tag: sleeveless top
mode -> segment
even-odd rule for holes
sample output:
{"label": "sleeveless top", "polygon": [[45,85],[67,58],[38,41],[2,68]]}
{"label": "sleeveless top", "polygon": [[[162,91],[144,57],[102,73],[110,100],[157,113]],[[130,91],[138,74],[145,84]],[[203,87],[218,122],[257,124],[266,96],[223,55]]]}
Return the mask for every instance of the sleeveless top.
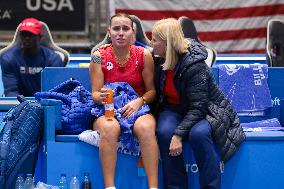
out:
{"label": "sleeveless top", "polygon": [[113,52],[113,47],[111,46],[103,47],[98,49],[101,55],[102,59],[102,65],[101,63],[103,74],[104,72],[104,81],[107,82],[127,82],[140,96],[144,94],[145,92],[145,88],[143,79],[142,74],[142,72],[144,68],[144,49],[145,48],[132,45],[131,44],[130,51],[130,55],[128,60],[124,65],[124,67],[121,67],[118,62]]}

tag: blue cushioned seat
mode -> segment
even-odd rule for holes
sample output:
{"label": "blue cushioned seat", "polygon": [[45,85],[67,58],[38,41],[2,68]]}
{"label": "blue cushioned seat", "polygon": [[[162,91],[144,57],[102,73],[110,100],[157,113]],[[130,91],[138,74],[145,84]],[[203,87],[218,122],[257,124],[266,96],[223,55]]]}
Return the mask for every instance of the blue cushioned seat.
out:
{"label": "blue cushioned seat", "polygon": [[[44,104],[45,116],[45,129],[43,143],[43,148],[39,156],[41,161],[36,173],[36,178],[49,184],[58,185],[58,179],[61,173],[66,173],[69,180],[72,174],[77,174],[82,181],[84,172],[89,172],[92,183],[92,187],[100,189],[104,188],[98,148],[83,142],[79,142],[77,135],[55,135],[55,130],[61,128],[60,105],[55,102]],[[278,131],[265,131],[263,132],[246,132],[247,137],[240,149],[222,168],[222,189],[259,188],[257,189],[278,188],[283,185],[284,166],[282,157],[284,153],[284,132]],[[139,173],[141,169],[137,166],[138,157],[118,153],[115,181],[117,188],[130,189],[143,189],[147,188],[147,178]],[[79,81],[90,91],[89,70],[84,68],[45,68],[42,74],[42,89],[45,91],[50,89],[73,76]],[[284,68],[269,68],[269,78],[268,83],[271,90],[272,99],[284,99],[284,93],[282,92],[284,87]],[[188,171],[189,185],[190,189],[199,189],[199,173],[189,144],[185,143],[184,148],[184,152],[186,167]],[[241,120],[247,122],[262,119],[266,119],[274,117],[283,120],[284,115],[280,110],[284,108],[276,103],[268,114],[263,117],[241,117]],[[163,188],[162,183],[161,169],[159,172],[159,188]],[[213,69],[215,75],[218,79],[218,69]]]}

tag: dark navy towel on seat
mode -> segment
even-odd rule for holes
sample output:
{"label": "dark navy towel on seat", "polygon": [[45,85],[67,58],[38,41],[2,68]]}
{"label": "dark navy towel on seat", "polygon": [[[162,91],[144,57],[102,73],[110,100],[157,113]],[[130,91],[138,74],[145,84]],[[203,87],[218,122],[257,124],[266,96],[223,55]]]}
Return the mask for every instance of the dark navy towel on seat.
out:
{"label": "dark navy towel on seat", "polygon": [[239,114],[249,112],[260,112],[272,106],[272,102],[270,92],[267,81],[268,73],[268,69],[267,65],[263,64],[256,63],[254,64],[229,64],[219,65],[219,85],[224,94],[229,98]]}

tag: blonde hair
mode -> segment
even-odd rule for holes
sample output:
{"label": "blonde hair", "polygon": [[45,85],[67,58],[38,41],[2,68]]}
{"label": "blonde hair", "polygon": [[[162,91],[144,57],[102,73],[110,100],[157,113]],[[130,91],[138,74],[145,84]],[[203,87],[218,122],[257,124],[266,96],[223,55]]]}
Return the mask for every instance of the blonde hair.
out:
{"label": "blonde hair", "polygon": [[163,19],[158,21],[154,24],[152,33],[157,36],[166,41],[167,46],[166,47],[166,56],[165,63],[162,65],[164,70],[173,69],[178,59],[178,55],[181,54],[188,52],[189,42],[189,41],[184,38],[184,35],[181,26],[178,21],[177,19],[171,18],[166,18],[168,19]]}

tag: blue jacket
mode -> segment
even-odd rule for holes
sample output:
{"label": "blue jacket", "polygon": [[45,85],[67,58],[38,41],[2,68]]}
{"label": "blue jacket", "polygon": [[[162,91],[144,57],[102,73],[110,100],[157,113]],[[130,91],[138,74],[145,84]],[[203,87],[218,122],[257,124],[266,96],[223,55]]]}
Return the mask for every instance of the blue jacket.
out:
{"label": "blue jacket", "polygon": [[46,67],[63,67],[64,64],[59,55],[47,47],[41,46],[38,54],[32,57],[28,57],[24,56],[19,44],[13,48],[10,49],[0,57],[0,61],[2,72],[2,77],[4,88],[4,93],[6,97],[16,96],[19,94],[30,97],[35,95],[33,93],[40,91],[41,87],[41,71]]}

